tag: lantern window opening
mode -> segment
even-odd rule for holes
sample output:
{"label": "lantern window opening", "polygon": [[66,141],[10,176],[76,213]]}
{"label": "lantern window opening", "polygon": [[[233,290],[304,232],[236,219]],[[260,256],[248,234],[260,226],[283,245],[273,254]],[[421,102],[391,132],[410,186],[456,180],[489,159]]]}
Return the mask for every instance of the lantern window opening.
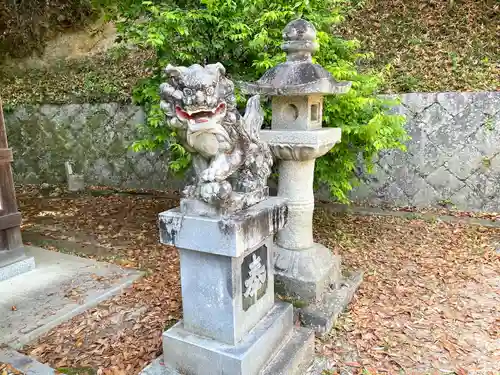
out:
{"label": "lantern window opening", "polygon": [[299,116],[299,110],[295,104],[290,103],[285,107],[284,116],[286,121],[294,122]]}
{"label": "lantern window opening", "polygon": [[310,106],[310,121],[313,122],[318,122],[320,117],[319,112],[320,107],[319,103],[315,103]]}

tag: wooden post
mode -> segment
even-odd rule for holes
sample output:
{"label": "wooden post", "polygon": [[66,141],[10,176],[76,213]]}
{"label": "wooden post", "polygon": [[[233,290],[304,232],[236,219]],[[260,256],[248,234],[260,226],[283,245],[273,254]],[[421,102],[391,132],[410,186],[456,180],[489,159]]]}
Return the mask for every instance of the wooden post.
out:
{"label": "wooden post", "polygon": [[8,148],[7,136],[5,126],[1,98],[0,101],[0,267],[13,263],[24,258],[24,251],[20,229],[21,221],[21,216],[18,210],[16,201],[15,190],[11,167],[11,162],[13,161],[12,150]]}

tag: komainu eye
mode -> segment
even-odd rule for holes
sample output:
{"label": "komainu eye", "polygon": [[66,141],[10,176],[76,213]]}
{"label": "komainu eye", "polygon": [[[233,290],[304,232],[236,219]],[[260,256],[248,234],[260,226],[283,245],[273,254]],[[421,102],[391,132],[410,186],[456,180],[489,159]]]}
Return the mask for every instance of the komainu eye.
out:
{"label": "komainu eye", "polygon": [[212,86],[206,88],[206,93],[208,96],[212,96],[213,95],[215,90],[214,89]]}
{"label": "komainu eye", "polygon": [[193,92],[191,89],[187,88],[186,87],[183,91],[184,95],[185,96],[190,97],[188,96],[192,96]]}

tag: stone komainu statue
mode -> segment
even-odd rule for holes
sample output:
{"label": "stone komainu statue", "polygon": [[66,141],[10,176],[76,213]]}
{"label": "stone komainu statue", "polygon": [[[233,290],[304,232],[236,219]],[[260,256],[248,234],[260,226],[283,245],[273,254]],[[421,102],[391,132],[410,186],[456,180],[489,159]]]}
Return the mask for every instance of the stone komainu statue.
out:
{"label": "stone komainu statue", "polygon": [[259,133],[264,117],[258,95],[252,97],[248,100],[245,115],[242,117],[237,110],[233,82],[225,77],[225,68],[221,63],[203,66],[197,64],[187,67],[169,65],[165,70],[169,80],[160,86],[161,106],[166,115],[169,125],[177,130],[178,138],[187,150],[192,153],[192,159],[195,172],[195,182],[185,188],[183,193],[186,198],[198,199],[213,205],[218,205],[240,209],[254,204],[267,197],[267,179],[271,173],[272,155],[268,145],[259,140]]}

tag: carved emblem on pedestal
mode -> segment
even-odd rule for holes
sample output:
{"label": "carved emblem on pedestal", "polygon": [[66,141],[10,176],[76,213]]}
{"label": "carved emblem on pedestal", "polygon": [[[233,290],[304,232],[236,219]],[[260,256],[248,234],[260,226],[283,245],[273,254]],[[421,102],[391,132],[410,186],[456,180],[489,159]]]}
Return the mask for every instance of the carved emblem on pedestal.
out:
{"label": "carved emblem on pedestal", "polygon": [[246,256],[242,264],[242,272],[243,310],[246,311],[258,300],[264,296],[266,292],[268,279],[267,258],[267,247],[263,245],[252,253]]}

